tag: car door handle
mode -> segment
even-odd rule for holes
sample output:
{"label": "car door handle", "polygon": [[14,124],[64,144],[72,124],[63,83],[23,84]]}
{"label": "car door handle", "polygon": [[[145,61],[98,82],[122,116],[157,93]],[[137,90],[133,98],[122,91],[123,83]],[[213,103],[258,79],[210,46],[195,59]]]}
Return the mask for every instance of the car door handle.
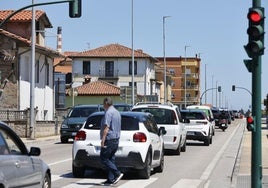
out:
{"label": "car door handle", "polygon": [[18,169],[19,168],[21,167],[20,163],[21,162],[17,161],[16,160],[15,165]]}

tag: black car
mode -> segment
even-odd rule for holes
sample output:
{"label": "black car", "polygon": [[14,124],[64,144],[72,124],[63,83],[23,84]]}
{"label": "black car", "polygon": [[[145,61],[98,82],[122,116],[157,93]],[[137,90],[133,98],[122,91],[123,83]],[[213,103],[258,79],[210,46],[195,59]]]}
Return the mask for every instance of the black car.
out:
{"label": "black car", "polygon": [[73,139],[78,131],[82,126],[86,120],[88,116],[92,114],[94,112],[100,111],[104,111],[104,109],[102,105],[79,105],[72,107],[68,114],[67,117],[65,117],[60,129],[60,138],[62,143],[66,143],[68,142],[70,138]]}

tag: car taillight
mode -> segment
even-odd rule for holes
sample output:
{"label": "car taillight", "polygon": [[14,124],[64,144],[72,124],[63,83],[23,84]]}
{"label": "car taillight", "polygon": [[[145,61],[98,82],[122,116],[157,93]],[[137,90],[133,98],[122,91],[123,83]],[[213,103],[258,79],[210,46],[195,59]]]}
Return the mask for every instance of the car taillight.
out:
{"label": "car taillight", "polygon": [[141,132],[138,132],[134,134],[133,137],[133,142],[146,142],[147,140],[147,138],[145,134]]}
{"label": "car taillight", "polygon": [[86,132],[84,131],[78,131],[74,139],[74,140],[78,141],[76,140],[85,140],[86,138]]}

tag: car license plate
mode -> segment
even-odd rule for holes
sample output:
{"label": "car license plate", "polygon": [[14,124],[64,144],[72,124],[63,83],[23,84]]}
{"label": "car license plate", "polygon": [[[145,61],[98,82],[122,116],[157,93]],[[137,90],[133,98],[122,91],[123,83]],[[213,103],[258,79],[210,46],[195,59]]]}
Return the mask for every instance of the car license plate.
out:
{"label": "car license plate", "polygon": [[77,133],[76,132],[72,132],[72,136],[76,136]]}

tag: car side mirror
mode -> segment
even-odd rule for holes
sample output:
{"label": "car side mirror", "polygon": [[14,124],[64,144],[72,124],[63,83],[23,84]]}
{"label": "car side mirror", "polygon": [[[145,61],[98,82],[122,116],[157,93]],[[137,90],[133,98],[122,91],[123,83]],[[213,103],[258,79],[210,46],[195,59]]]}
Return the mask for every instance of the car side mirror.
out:
{"label": "car side mirror", "polygon": [[30,149],[29,156],[40,156],[41,152],[41,149],[37,147],[31,147]]}
{"label": "car side mirror", "polygon": [[160,127],[159,130],[159,135],[164,135],[168,132],[165,130],[165,127]]}
{"label": "car side mirror", "polygon": [[183,118],[183,123],[190,123],[190,120],[186,118],[184,120]]}

